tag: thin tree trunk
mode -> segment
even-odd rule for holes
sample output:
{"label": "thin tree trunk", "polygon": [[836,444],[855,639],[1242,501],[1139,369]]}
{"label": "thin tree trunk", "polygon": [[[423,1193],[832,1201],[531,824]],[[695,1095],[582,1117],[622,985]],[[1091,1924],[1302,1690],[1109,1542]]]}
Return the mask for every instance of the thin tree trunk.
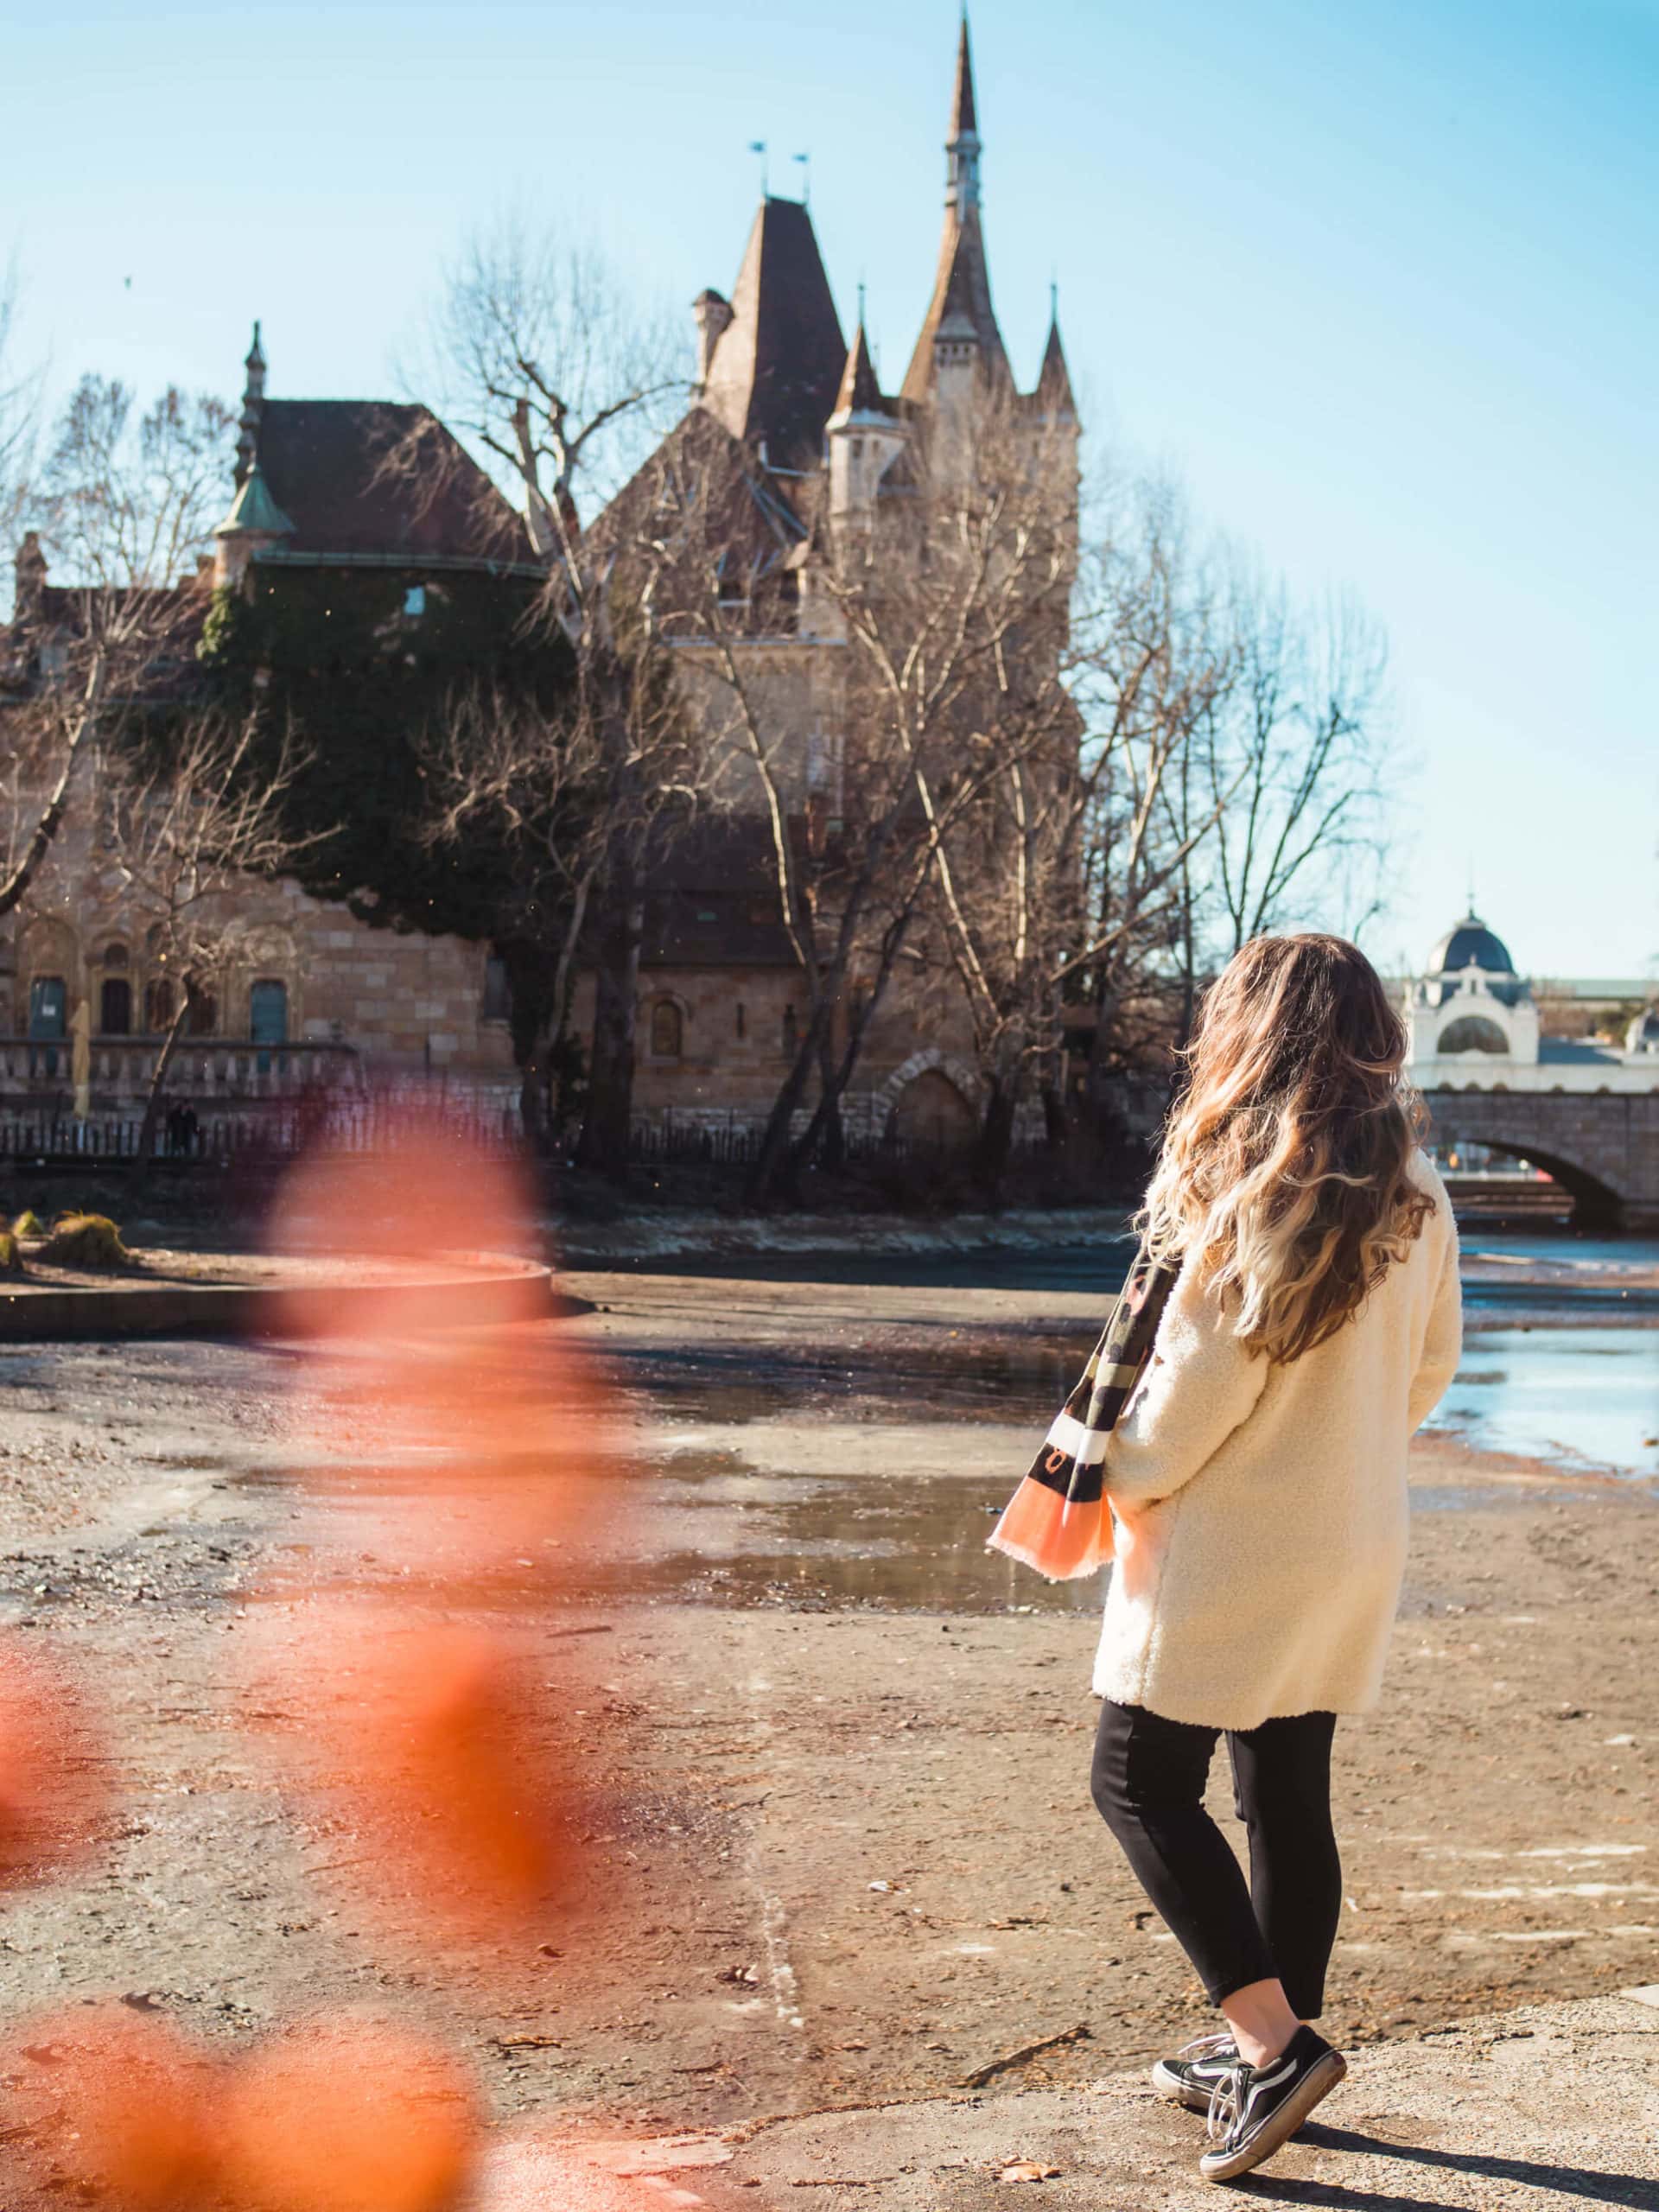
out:
{"label": "thin tree trunk", "polygon": [[195,995],[192,986],[187,982],[178,1007],[168,1028],[150,1081],[138,1136],[137,1151],[130,1172],[131,1187],[136,1191],[143,1186],[149,1171],[154,1145],[168,1075]]}
{"label": "thin tree trunk", "polygon": [[1006,1174],[1011,1152],[1019,1094],[1018,1071],[1000,1064],[994,1068],[973,1163],[974,1178],[993,1205],[996,1202]]}
{"label": "thin tree trunk", "polygon": [[[771,1109],[756,1156],[745,1186],[747,1203],[760,1207],[769,1203],[787,1160],[792,1173],[805,1155],[801,1147],[790,1145],[792,1121],[804,1099],[814,1067],[818,1064],[822,1033],[826,1023],[829,1001],[822,1000],[810,1010],[793,1060]],[[816,1142],[817,1118],[810,1133]]]}
{"label": "thin tree trunk", "polygon": [[98,721],[107,676],[107,656],[100,647],[94,654],[81,709],[68,741],[59,779],[11,875],[0,887],[0,918],[11,912],[26,894],[61,824],[79,754]]}
{"label": "thin tree trunk", "polygon": [[643,916],[633,857],[619,855],[617,868],[600,899],[593,1043],[588,1102],[577,1154],[578,1163],[620,1182],[626,1179],[631,1141],[636,1012]]}

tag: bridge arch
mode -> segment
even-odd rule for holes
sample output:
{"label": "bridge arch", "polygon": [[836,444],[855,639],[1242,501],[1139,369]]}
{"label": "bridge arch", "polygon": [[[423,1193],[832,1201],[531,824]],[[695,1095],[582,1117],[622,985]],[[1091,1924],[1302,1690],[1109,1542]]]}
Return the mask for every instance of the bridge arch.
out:
{"label": "bridge arch", "polygon": [[1575,1224],[1595,1230],[1653,1225],[1659,1211],[1659,1089],[1651,1093],[1516,1090],[1472,1085],[1426,1092],[1434,1142],[1443,1149],[1476,1142],[1507,1158],[1523,1159],[1546,1172],[1572,1198]]}

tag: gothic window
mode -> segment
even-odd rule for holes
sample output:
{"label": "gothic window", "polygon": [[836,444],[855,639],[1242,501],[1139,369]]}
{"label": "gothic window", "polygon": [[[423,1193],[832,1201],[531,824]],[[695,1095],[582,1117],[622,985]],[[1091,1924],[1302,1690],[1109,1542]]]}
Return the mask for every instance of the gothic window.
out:
{"label": "gothic window", "polygon": [[130,983],[124,975],[105,975],[100,988],[99,1029],[101,1034],[111,1037],[129,1035],[131,1029],[132,1001]]}
{"label": "gothic window", "polygon": [[32,1040],[57,1041],[67,1037],[67,1001],[66,982],[60,976],[38,976],[30,981],[28,1033]]}
{"label": "gothic window", "polygon": [[653,1058],[677,1060],[683,1053],[683,1018],[680,1007],[671,1000],[658,999],[652,1007],[651,1023],[651,1048]]}
{"label": "gothic window", "polygon": [[273,978],[260,978],[252,982],[250,992],[250,1038],[255,1045],[267,1047],[284,1045],[288,1040],[288,992],[285,982]]}

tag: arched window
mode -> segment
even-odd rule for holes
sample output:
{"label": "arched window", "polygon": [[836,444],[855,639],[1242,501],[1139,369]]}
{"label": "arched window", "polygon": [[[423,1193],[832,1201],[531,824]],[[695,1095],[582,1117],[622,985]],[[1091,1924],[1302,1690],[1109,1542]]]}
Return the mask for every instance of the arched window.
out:
{"label": "arched window", "polygon": [[114,941],[105,948],[100,963],[105,970],[113,973],[126,973],[130,964],[129,947],[123,941]]}
{"label": "arched window", "polygon": [[29,1034],[31,1039],[40,1041],[59,1041],[66,1038],[67,1013],[67,984],[61,976],[35,976],[29,987]]}
{"label": "arched window", "polygon": [[1440,1035],[1437,1046],[1438,1055],[1450,1055],[1475,1051],[1506,1056],[1510,1047],[1502,1027],[1486,1016],[1465,1015],[1454,1020]]}
{"label": "arched window", "polygon": [[158,1034],[170,1028],[175,1011],[175,996],[171,978],[159,976],[149,981],[144,988],[144,1027],[146,1033]]}
{"label": "arched window", "polygon": [[194,1037],[211,1037],[216,1033],[219,1027],[219,1009],[216,994],[206,985],[199,985],[192,990],[187,1025],[188,1033]]}
{"label": "arched window", "polygon": [[131,1030],[132,1000],[130,982],[124,975],[106,975],[102,981],[99,1000],[99,1033],[111,1037],[129,1035]]}
{"label": "arched window", "polygon": [[659,1058],[679,1058],[683,1052],[683,1024],[681,1009],[672,1000],[658,999],[652,1007],[651,1023],[651,1051],[653,1057]]}
{"label": "arched window", "polygon": [[283,980],[273,978],[260,978],[252,982],[250,992],[250,1035],[254,1045],[270,1046],[284,1045],[288,1040],[288,990]]}

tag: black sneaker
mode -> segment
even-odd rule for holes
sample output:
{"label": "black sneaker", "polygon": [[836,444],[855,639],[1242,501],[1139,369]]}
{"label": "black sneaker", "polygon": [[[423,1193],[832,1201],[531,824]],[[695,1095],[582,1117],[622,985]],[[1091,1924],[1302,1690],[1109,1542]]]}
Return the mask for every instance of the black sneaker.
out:
{"label": "black sneaker", "polygon": [[1161,2094],[1194,2112],[1208,2113],[1217,2081],[1239,2063],[1239,2052],[1230,2031],[1206,2035],[1186,2044],[1173,2057],[1160,2058],[1151,2069],[1151,2082]]}
{"label": "black sneaker", "polygon": [[1249,2171],[1267,2160],[1292,2137],[1322,2099],[1342,2081],[1347,2069],[1342,2056],[1307,2025],[1302,2025],[1277,2059],[1259,2069],[1241,2060],[1217,2082],[1211,2098],[1208,2127],[1214,2146],[1201,2155],[1198,2171],[1205,2180],[1225,2181]]}

